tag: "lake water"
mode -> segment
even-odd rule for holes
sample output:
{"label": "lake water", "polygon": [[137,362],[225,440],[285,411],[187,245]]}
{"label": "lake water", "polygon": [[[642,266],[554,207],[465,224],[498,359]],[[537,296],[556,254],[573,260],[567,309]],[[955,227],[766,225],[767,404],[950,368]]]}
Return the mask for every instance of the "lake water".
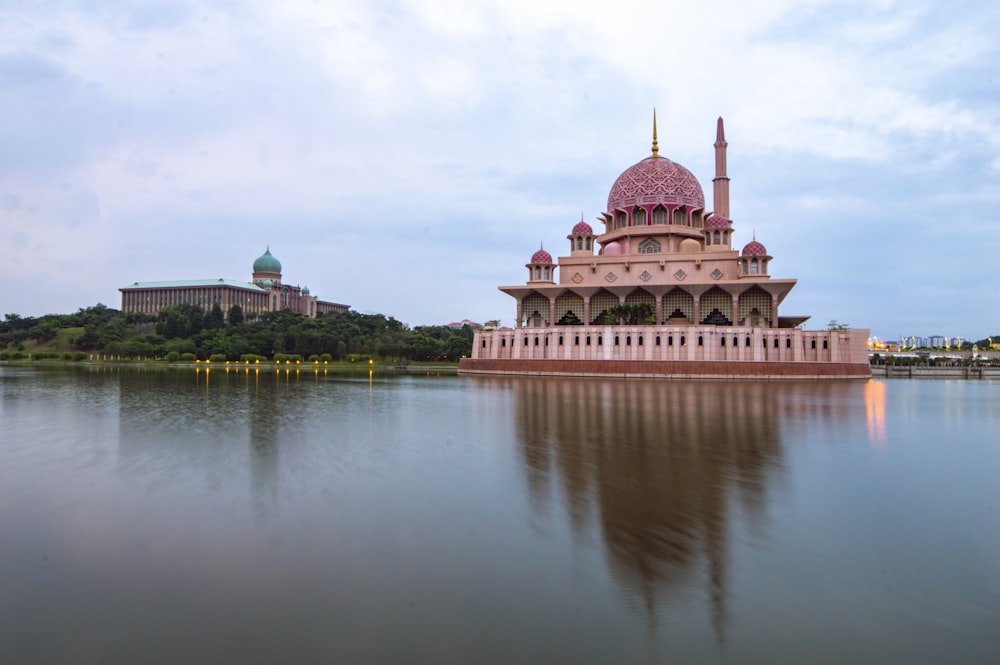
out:
{"label": "lake water", "polygon": [[146,370],[130,367],[0,368],[0,662],[7,663],[953,663],[1000,663],[1000,384],[988,381],[714,382],[327,374],[322,371]]}

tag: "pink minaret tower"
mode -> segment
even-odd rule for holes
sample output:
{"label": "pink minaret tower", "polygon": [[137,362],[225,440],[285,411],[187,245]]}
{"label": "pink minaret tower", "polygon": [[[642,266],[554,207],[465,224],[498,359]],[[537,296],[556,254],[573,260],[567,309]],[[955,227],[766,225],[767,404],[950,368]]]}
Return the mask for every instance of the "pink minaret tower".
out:
{"label": "pink minaret tower", "polygon": [[715,177],[713,181],[714,214],[730,220],[729,199],[729,179],[727,175],[726,155],[727,143],[724,136],[723,118],[719,117],[717,123],[717,136],[715,144]]}

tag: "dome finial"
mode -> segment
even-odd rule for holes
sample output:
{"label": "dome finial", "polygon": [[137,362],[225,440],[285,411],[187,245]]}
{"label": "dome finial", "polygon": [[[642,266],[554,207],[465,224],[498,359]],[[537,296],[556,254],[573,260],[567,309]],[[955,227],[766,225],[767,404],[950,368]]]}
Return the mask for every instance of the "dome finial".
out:
{"label": "dome finial", "polygon": [[656,111],[654,106],[653,113],[653,127],[652,150],[652,154],[654,157],[658,156],[657,126],[656,125]]}

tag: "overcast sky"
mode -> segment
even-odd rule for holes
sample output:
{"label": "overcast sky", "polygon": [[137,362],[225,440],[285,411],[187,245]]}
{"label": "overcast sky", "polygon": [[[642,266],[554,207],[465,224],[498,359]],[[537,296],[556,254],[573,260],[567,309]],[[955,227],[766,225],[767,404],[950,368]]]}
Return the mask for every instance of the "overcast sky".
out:
{"label": "overcast sky", "polygon": [[710,208],[716,117],[725,117],[736,249],[756,235],[772,255],[771,276],[800,280],[781,308],[784,315],[812,315],[807,328],[824,327],[832,319],[867,328],[885,340],[908,334],[980,337],[1000,332],[1000,38],[1000,3],[979,0],[677,1],[294,0],[138,1],[7,0],[0,4],[0,313],[65,313],[100,302],[120,307],[119,288],[137,281],[210,278],[249,279],[251,263],[268,246],[283,265],[284,281],[310,287],[315,296],[417,325],[498,318],[511,326],[516,304],[495,287],[526,281],[525,263],[541,242],[554,256],[569,253],[566,236],[582,214],[595,227],[616,176],[649,153],[652,109],[657,108],[660,154],[686,166],[700,179]]}

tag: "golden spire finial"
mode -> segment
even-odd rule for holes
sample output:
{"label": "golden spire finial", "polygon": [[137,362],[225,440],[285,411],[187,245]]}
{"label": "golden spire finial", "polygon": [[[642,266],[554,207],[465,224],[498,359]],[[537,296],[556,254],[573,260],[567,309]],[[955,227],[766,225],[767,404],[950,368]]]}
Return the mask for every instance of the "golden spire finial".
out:
{"label": "golden spire finial", "polygon": [[658,156],[657,127],[656,126],[656,111],[654,106],[653,127],[652,151],[652,155],[655,157]]}

